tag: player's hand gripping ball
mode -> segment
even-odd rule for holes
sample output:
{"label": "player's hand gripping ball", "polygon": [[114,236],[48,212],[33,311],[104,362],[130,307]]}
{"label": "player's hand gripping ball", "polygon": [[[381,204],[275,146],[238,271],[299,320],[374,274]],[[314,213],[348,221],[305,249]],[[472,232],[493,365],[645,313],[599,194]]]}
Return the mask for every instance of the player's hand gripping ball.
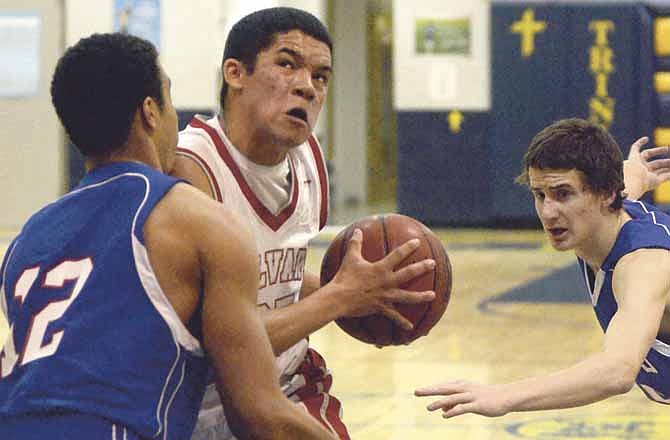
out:
{"label": "player's hand gripping ball", "polygon": [[419,238],[421,243],[418,249],[397,267],[396,270],[426,258],[432,258],[436,261],[435,269],[400,286],[403,289],[415,291],[433,290],[436,296],[432,302],[417,304],[395,304],[396,309],[414,325],[413,330],[407,331],[398,326],[390,319],[380,314],[351,318],[341,318],[335,321],[343,330],[355,338],[364,342],[381,346],[405,344],[427,334],[443,315],[449,302],[452,284],[452,273],[449,258],[439,238],[427,227],[413,218],[397,214],[384,214],[364,218],[350,225],[336,236],[330,245],[322,261],[320,278],[322,286],[327,284],[335,275],[339,269],[347,250],[349,241],[355,229],[360,228],[363,233],[362,255],[367,261],[374,262],[380,260],[390,252],[410,239]]}

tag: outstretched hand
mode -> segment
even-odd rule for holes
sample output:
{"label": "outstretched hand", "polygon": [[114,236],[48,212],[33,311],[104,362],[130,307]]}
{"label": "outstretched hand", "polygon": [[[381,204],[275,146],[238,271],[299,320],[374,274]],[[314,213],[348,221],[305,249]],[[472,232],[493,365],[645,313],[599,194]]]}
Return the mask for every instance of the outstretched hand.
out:
{"label": "outstretched hand", "polygon": [[627,159],[624,163],[624,177],[626,185],[626,189],[629,198],[636,199],[642,196],[645,192],[656,189],[662,182],[670,180],[670,158],[664,157],[660,158],[657,156],[670,154],[670,147],[658,147],[650,148],[640,151],[649,141],[648,137],[642,137],[631,145],[629,154]]}
{"label": "outstretched hand", "polygon": [[447,396],[429,404],[426,408],[430,411],[441,409],[443,418],[450,418],[469,413],[477,414],[489,417],[497,417],[507,414],[509,410],[506,405],[501,385],[490,385],[476,384],[463,381],[455,381],[437,385],[420,388],[414,391],[416,396]]}
{"label": "outstretched hand", "polygon": [[395,303],[417,304],[432,301],[435,296],[433,291],[418,292],[401,289],[400,286],[434,269],[435,261],[431,259],[425,259],[396,270],[394,270],[420,246],[420,242],[417,238],[410,240],[395,249],[380,260],[375,262],[367,262],[362,255],[363,232],[357,228],[349,241],[348,249],[341,266],[331,282],[339,286],[343,301],[347,301],[347,317],[363,316],[376,313],[381,313],[406,330],[411,330],[414,326],[394,307]]}

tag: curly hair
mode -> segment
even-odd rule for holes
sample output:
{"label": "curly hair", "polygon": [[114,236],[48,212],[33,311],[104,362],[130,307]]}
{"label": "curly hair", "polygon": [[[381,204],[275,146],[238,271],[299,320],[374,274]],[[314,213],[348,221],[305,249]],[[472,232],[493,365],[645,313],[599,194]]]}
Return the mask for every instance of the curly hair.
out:
{"label": "curly hair", "polygon": [[70,139],[85,156],[104,157],[123,146],[128,140],[134,115],[146,97],[153,97],[162,110],[163,102],[161,75],[156,48],[150,42],[134,36],[118,33],[92,34],[82,39],[67,50],[57,63],[51,82],[52,103]]}

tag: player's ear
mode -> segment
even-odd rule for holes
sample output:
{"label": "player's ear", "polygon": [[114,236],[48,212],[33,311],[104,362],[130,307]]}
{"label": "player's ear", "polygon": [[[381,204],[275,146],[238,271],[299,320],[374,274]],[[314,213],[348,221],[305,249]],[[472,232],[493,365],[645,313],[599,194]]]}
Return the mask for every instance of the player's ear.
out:
{"label": "player's ear", "polygon": [[242,81],[243,77],[247,72],[242,62],[234,58],[228,58],[223,62],[222,69],[223,79],[228,85],[229,89],[239,90],[242,86]]}
{"label": "player's ear", "polygon": [[159,115],[160,111],[158,104],[154,98],[150,96],[146,96],[142,102],[139,112],[142,121],[145,126],[153,131],[158,127],[159,121]]}
{"label": "player's ear", "polygon": [[616,193],[615,192],[611,192],[608,197],[603,195],[601,198],[601,205],[603,209],[609,210],[616,197]]}

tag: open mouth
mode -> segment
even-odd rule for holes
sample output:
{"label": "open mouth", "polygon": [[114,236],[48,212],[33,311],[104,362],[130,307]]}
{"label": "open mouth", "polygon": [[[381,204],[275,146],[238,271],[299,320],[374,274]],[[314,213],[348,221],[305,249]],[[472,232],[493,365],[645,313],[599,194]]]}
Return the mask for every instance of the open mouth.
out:
{"label": "open mouth", "polygon": [[286,113],[290,116],[301,120],[307,124],[307,114],[305,110],[300,108],[294,108],[289,111]]}
{"label": "open mouth", "polygon": [[551,236],[555,238],[559,238],[564,235],[567,231],[567,229],[565,228],[549,228],[547,230]]}

